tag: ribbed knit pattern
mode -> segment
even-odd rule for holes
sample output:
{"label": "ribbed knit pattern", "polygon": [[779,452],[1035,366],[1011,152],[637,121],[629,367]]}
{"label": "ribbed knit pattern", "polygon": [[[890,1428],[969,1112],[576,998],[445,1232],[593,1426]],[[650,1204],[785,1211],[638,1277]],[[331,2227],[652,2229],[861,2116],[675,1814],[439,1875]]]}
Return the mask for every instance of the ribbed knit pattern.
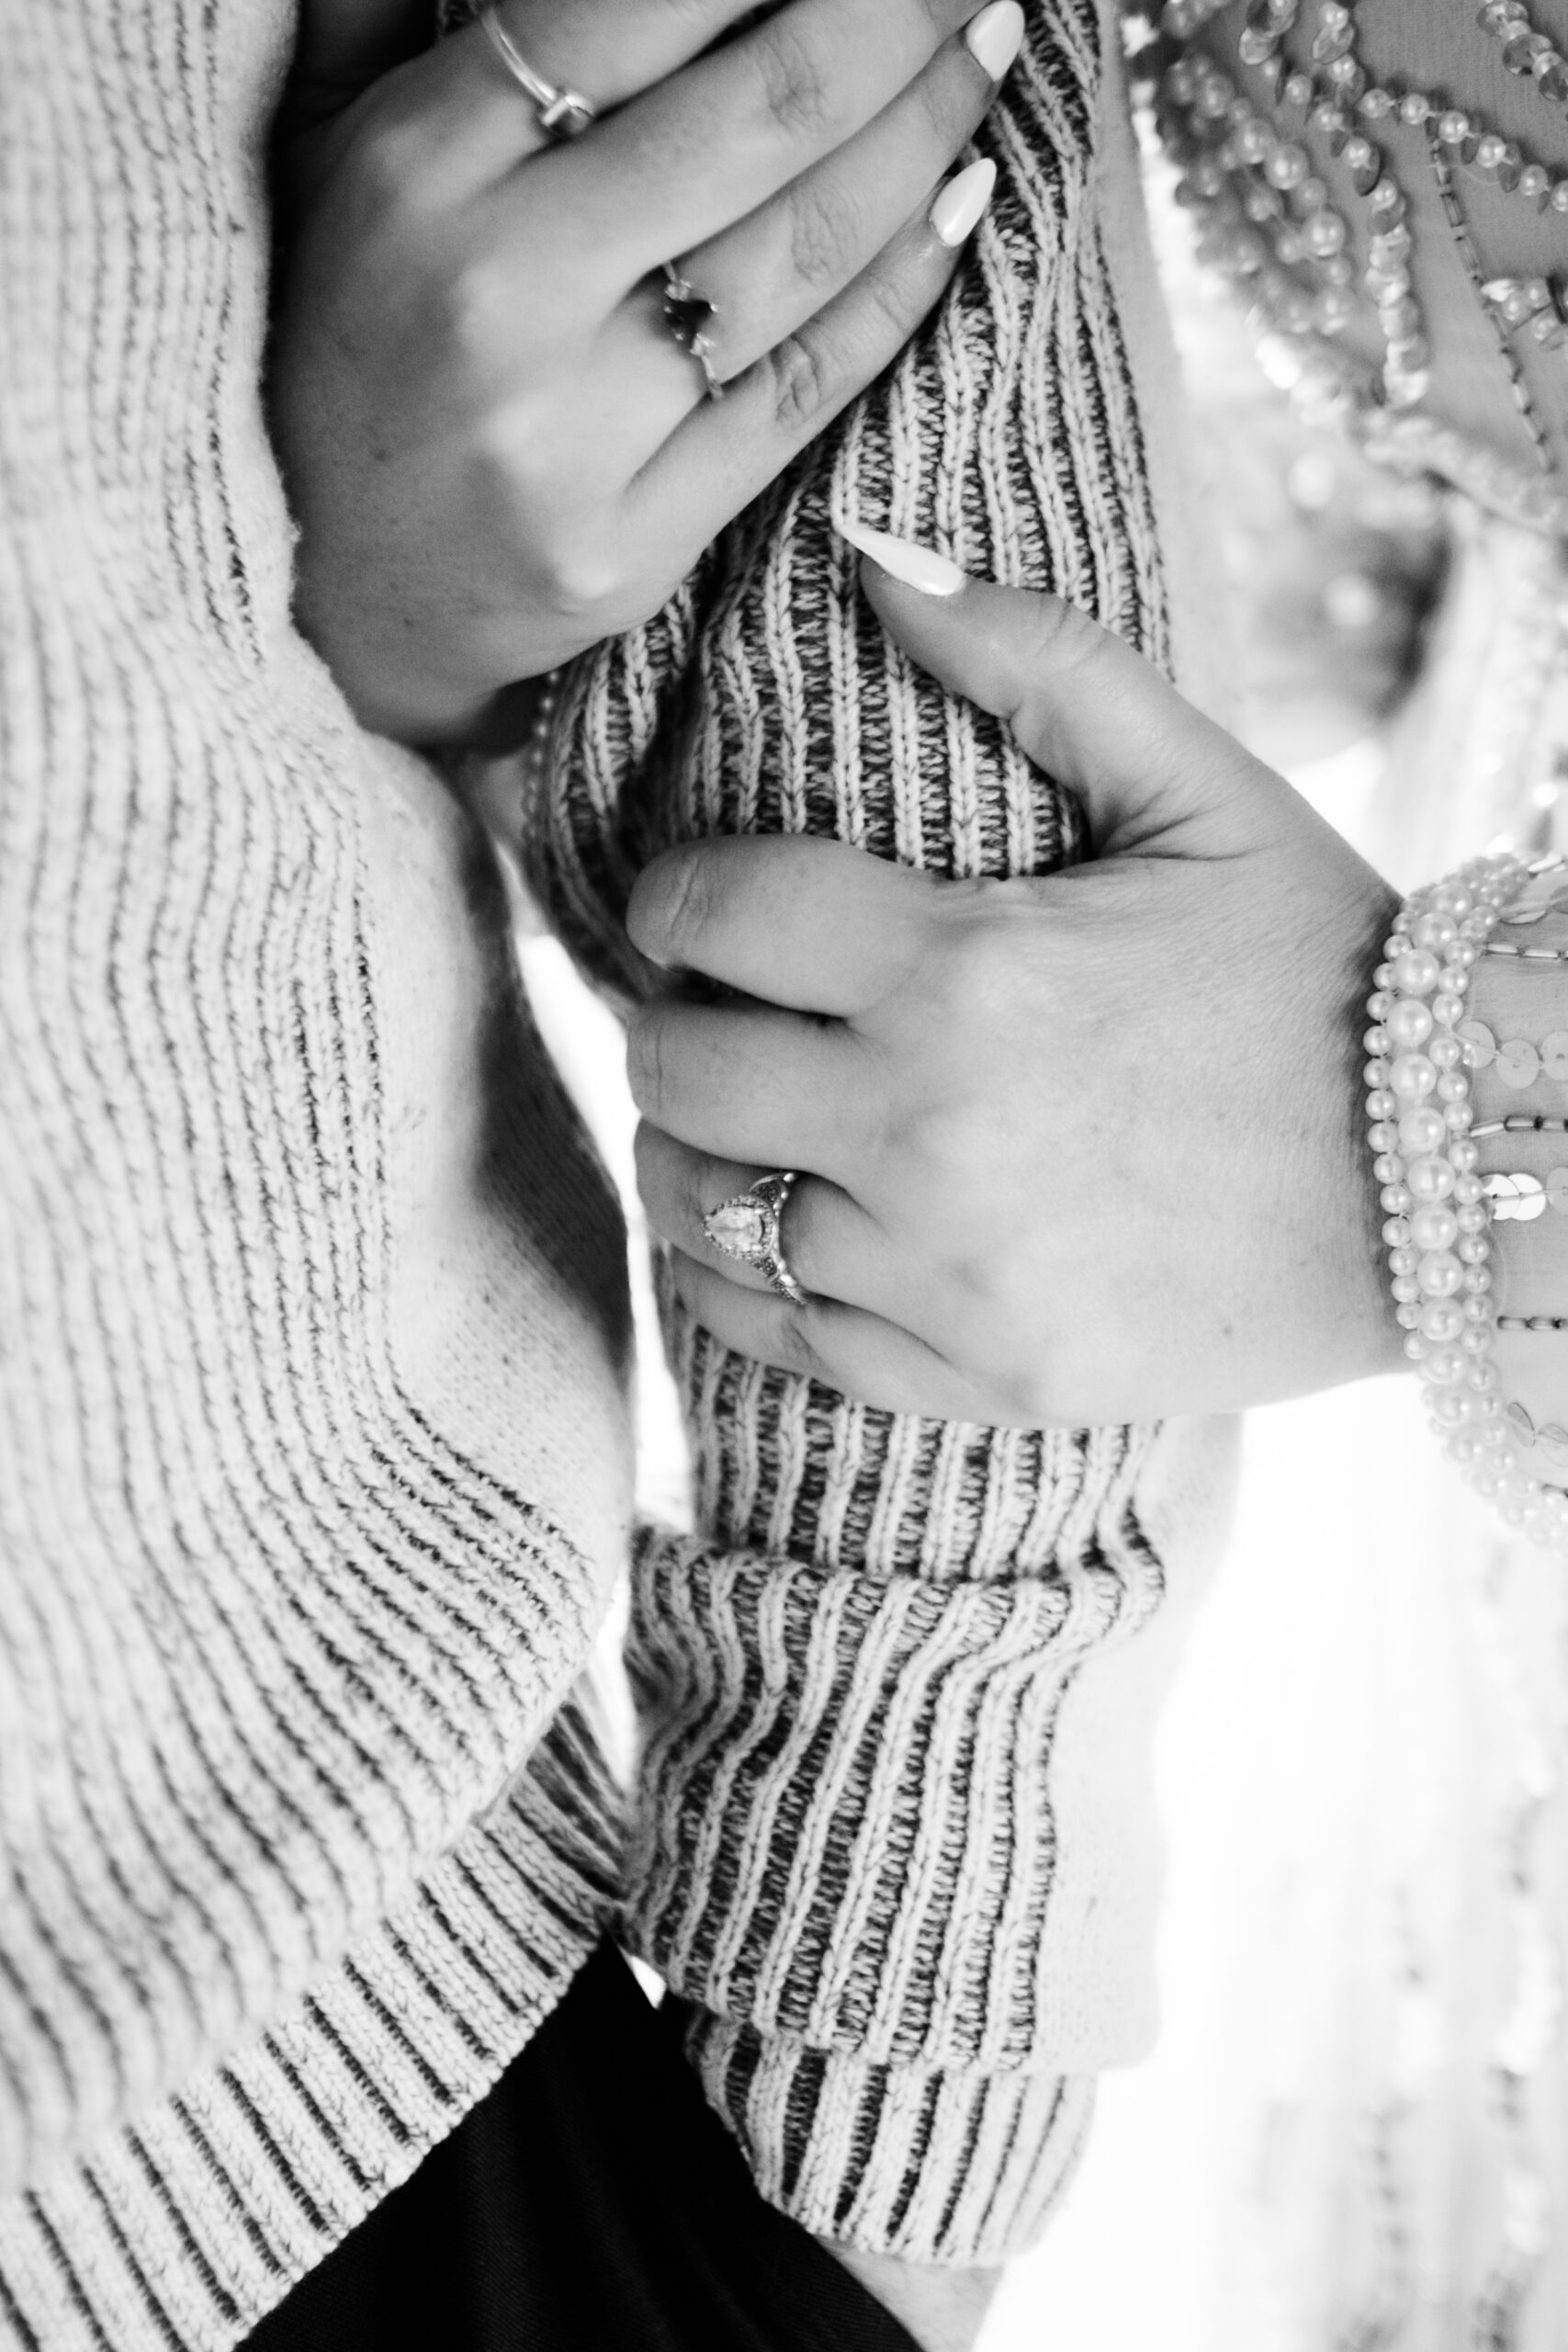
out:
{"label": "ribbed knit pattern", "polygon": [[[293,27],[288,0],[0,0],[0,2344],[51,2352],[224,2352],[479,2099],[559,1996],[617,1902],[617,1801],[571,1689],[627,1532],[622,1236],[613,1202],[520,1009],[486,850],[427,766],[361,734],[288,621],[290,532],[260,413],[266,263],[260,161]],[[984,2256],[1029,2234],[1079,2146],[1093,2069],[1145,2037],[1152,1861],[1145,1732],[1195,1576],[1179,1551],[1213,1479],[1173,1432],[1025,1437],[888,1419],[741,1363],[676,1330],[703,1484],[696,1537],[643,1544],[633,1647],[649,1731],[634,1886],[637,1930],[697,2006],[692,2056],[770,2196],[818,2227],[931,2259]],[[988,134],[1004,164],[1000,200],[942,326],[719,549],[669,615],[583,667],[566,703],[552,863],[570,929],[604,968],[636,860],[682,831],[807,823],[954,873],[1042,869],[1071,850],[1073,814],[986,726],[916,683],[856,605],[828,505],[942,540],[1005,576],[1057,581],[1165,658],[1154,483],[1091,196],[1101,35],[1084,0],[1038,13],[1029,52]]]}
{"label": "ribbed knit pattern", "polygon": [[616,1207],[520,1011],[501,893],[485,847],[424,763],[365,739],[288,623],[289,528],[260,418],[266,246],[258,164],[293,26],[283,0],[95,0],[66,9],[0,2],[0,2342],[60,2351],[229,2345],[481,2095],[568,1984],[615,1899],[616,1799],[570,1693],[626,1534],[623,1244]]}
{"label": "ribbed knit pattern", "polygon": [[[631,1904],[643,1951],[697,2008],[692,2054],[770,2196],[816,2229],[926,2261],[997,2260],[1035,2233],[1082,2138],[1093,2069],[1140,2053],[1151,2030],[1148,1792],[1116,1747],[1144,1751],[1159,1677],[1147,1676],[1131,1710],[1103,1702],[1103,1738],[1059,1754],[1061,1712],[1089,1663],[1108,1660],[1161,1612],[1168,1573],[1141,1529],[1136,1483],[1149,1432],[989,1432],[877,1414],[719,1350],[671,1306],[666,1322],[699,1464],[696,1534],[644,1539],[636,1573],[631,1656],[646,1721]],[[1034,0],[1025,47],[977,143],[999,166],[995,198],[943,311],[878,385],[723,537],[660,615],[577,665],[557,715],[550,791],[531,831],[537,877],[574,952],[613,990],[644,984],[621,925],[631,881],[649,855],[671,842],[722,831],[818,832],[947,876],[1042,874],[1077,854],[1078,813],[988,717],[951,699],[894,649],[860,594],[835,514],[938,546],[980,574],[1064,593],[1170,667],[1159,517],[1100,186],[1102,138],[1121,139],[1115,23],[1095,0]],[[1066,1837],[1090,1843],[1090,1870],[1063,1870]]]}

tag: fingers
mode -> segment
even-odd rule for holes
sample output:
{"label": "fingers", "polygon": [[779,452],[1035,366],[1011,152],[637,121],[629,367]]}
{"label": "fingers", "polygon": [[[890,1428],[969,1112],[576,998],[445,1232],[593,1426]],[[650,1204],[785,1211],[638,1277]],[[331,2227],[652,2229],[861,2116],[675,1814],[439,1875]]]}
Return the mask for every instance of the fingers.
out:
{"label": "fingers", "polygon": [[804,1306],[737,1284],[677,1250],[670,1257],[676,1288],[690,1313],[722,1343],[750,1356],[818,1381],[837,1392],[887,1410],[984,1425],[1033,1424],[1007,1399],[957,1371],[931,1349],[889,1320],[828,1298],[810,1298]]}
{"label": "fingers", "polygon": [[[479,17],[477,0],[473,17],[375,94],[406,178],[422,180],[426,199],[458,205],[502,183],[518,164],[560,143],[543,127],[538,103],[513,74]],[[623,0],[497,0],[497,20],[529,67],[554,88],[574,90],[604,116],[687,66],[749,10],[750,0],[683,0],[682,6],[626,7]],[[317,84],[330,68],[341,103],[394,62],[396,23],[418,16],[428,39],[430,0],[309,0],[300,60],[310,59]]]}
{"label": "fingers", "polygon": [[859,132],[923,72],[941,45],[973,11],[963,0],[793,0],[761,23],[649,91],[559,157],[575,247],[595,269],[611,257],[626,270],[621,293],[674,254],[690,253],[761,206]]}
{"label": "fingers", "polygon": [[[896,1269],[878,1227],[840,1187],[806,1172],[792,1186],[782,1218],[781,1244],[790,1271],[807,1292],[889,1315],[900,1299]],[[739,1286],[768,1296],[776,1295],[763,1270],[720,1249],[705,1229],[708,1214],[749,1190],[764,1171],[763,1168],[694,1151],[645,1122],[637,1132],[636,1153],[638,1189],[653,1231],[662,1239]]]}
{"label": "fingers", "polygon": [[848,1030],[757,1004],[704,1005],[664,1000],[638,1009],[627,1029],[627,1069],[633,1100],[643,1117],[689,1147],[727,1159],[765,1168],[806,1166],[850,1185],[872,1138],[880,1091],[872,1051]]}
{"label": "fingers", "polygon": [[734,377],[795,330],[854,279],[924,204],[980,122],[1022,40],[1024,20],[1017,0],[996,0],[863,130],[742,220],[679,259],[681,270],[716,306],[707,337],[716,371],[723,380]]}
{"label": "fingers", "polygon": [[932,876],[888,863],[846,844],[804,836],[717,838],[661,853],[638,876],[627,910],[627,933],[639,952],[662,967],[697,971],[773,1005],[844,1018],[863,1012],[897,987],[924,951],[939,885]]}
{"label": "fingers", "polygon": [[1218,818],[1226,846],[1240,847],[1233,821],[1236,797],[1264,792],[1274,804],[1289,788],[1181,696],[1147,660],[1079,610],[1057,598],[969,579],[951,594],[931,571],[934,591],[907,584],[888,566],[914,572],[918,556],[929,569],[932,553],[886,540],[862,571],[864,591],[894,639],[943,684],[1007,721],[1026,754],[1082,798],[1095,847],[1101,852],[1134,848],[1179,827],[1192,829],[1183,845],[1192,855],[1204,854],[1202,833]]}
{"label": "fingers", "polygon": [[944,243],[923,208],[850,287],[729,385],[721,402],[702,402],[651,459],[627,497],[627,529],[635,543],[667,550],[671,579],[682,578],[721,529],[893,361],[944,292],[957,264],[963,244]]}

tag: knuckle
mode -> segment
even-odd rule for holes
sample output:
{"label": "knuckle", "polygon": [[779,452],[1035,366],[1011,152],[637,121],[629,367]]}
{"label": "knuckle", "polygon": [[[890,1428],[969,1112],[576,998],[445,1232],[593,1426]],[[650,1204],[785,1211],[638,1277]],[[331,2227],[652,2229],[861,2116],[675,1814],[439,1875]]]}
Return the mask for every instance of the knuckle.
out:
{"label": "knuckle", "polygon": [[756,45],[756,62],[767,114],[781,131],[793,138],[825,133],[833,124],[835,97],[833,84],[787,14],[768,23]]}
{"label": "knuckle", "polygon": [[594,622],[621,594],[625,582],[622,567],[614,551],[598,545],[586,534],[565,544],[556,543],[536,559],[531,574],[538,599],[553,618],[569,623]]}
{"label": "knuckle", "polygon": [[775,423],[788,435],[811,431],[834,403],[838,379],[829,358],[826,338],[819,329],[802,329],[776,347],[771,356],[773,382],[773,409]]}
{"label": "knuckle", "polygon": [[814,190],[809,184],[795,192],[791,205],[791,259],[796,275],[811,288],[835,288],[849,274],[864,240],[864,226],[859,210],[842,191]]}
{"label": "knuckle", "polygon": [[495,254],[482,252],[467,254],[447,271],[441,297],[444,338],[454,357],[468,362],[487,378],[507,343],[510,321],[515,317],[517,289],[513,275]]}
{"label": "knuckle", "polygon": [[1035,599],[1031,607],[1032,647],[1030,667],[1049,665],[1054,684],[1070,680],[1082,688],[1090,687],[1095,672],[1105,667],[1114,646],[1109,632],[1078,605],[1055,597]]}
{"label": "knuckle", "polygon": [[658,946],[664,960],[689,965],[710,922],[715,899],[707,862],[693,851],[668,854],[646,887],[644,934]]}
{"label": "knuckle", "polygon": [[646,1117],[657,1121],[665,1099],[667,1080],[665,1024],[658,1009],[649,1009],[634,1015],[627,1033],[626,1063],[628,1082],[635,1104]]}

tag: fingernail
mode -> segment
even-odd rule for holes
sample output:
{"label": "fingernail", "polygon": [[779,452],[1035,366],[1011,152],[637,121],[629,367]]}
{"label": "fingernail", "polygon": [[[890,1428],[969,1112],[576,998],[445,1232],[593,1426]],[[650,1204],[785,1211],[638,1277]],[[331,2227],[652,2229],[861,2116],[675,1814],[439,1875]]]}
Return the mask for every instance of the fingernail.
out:
{"label": "fingernail", "polygon": [[1024,12],[1018,0],[994,0],[970,21],[964,36],[965,45],[983,72],[992,80],[1000,81],[1011,67],[1021,46],[1025,27]]}
{"label": "fingernail", "polygon": [[943,597],[954,594],[965,585],[967,574],[948,558],[916,543],[835,518],[835,527],[842,537],[899,582],[927,595]]}
{"label": "fingernail", "polygon": [[983,159],[971,164],[944,185],[932,203],[929,216],[930,224],[941,242],[950,248],[957,247],[971,233],[987,207],[995,182],[997,166],[990,160]]}

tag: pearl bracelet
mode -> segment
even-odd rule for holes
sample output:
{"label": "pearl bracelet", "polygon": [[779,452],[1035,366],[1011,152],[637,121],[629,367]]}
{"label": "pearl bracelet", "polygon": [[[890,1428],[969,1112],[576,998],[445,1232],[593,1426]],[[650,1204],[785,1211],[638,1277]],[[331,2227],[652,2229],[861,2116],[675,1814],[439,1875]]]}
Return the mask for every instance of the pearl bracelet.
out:
{"label": "pearl bracelet", "polygon": [[1491,1211],[1472,1126],[1471,1090],[1463,1044],[1457,1035],[1473,967],[1535,869],[1528,860],[1503,854],[1472,861],[1447,880],[1418,891],[1403,905],[1373,979],[1366,1034],[1369,1136],[1382,1204],[1396,1317],[1406,1334],[1404,1347],[1424,1385],[1428,1413],[1447,1453],[1481,1494],[1496,1500],[1506,1521],[1568,1555],[1568,1494],[1526,1473],[1520,1453],[1532,1450],[1525,1408],[1505,1405],[1492,1353],[1496,1325],[1489,1236]]}

